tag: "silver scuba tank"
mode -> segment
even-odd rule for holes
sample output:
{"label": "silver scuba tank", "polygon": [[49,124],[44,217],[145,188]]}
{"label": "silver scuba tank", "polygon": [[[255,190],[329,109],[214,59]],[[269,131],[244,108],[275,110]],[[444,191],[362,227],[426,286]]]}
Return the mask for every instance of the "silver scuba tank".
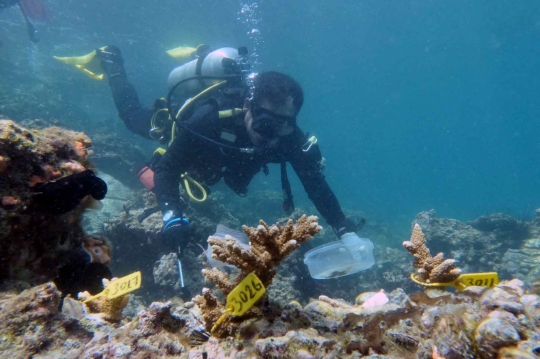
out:
{"label": "silver scuba tank", "polygon": [[[168,78],[168,86],[170,90],[181,81],[191,77],[200,76],[223,76],[227,74],[226,69],[223,65],[223,58],[235,60],[242,56],[237,48],[223,47],[191,61],[180,66],[172,70]],[[206,80],[194,79],[179,85],[174,94],[179,98],[186,99],[191,98],[210,86],[211,86],[223,80],[216,79]]]}

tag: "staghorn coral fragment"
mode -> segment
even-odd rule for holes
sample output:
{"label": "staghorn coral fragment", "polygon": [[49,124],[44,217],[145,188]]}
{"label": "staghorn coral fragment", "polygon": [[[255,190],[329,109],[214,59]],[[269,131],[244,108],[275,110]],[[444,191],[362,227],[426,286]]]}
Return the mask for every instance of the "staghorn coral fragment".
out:
{"label": "staghorn coral fragment", "polygon": [[[113,299],[109,299],[103,296],[97,297],[85,303],[88,313],[94,314],[98,314],[103,319],[111,322],[115,322],[119,321],[123,318],[122,313],[123,310],[127,305],[129,301],[129,295],[127,294]],[[91,295],[87,292],[79,293],[79,299],[82,300],[88,299]]]}
{"label": "staghorn coral fragment", "polygon": [[228,274],[222,272],[216,268],[210,269],[203,269],[202,271],[203,275],[218,287],[222,292],[227,293],[231,292],[234,288],[234,286],[231,282]]}
{"label": "staghorn coral fragment", "polygon": [[[192,300],[199,308],[201,312],[206,325],[206,329],[209,333],[214,324],[222,315],[225,309],[225,304],[215,296],[209,288],[203,288],[202,295],[198,295]],[[236,327],[228,328],[228,322],[220,326],[214,335],[218,337],[225,337]]]}
{"label": "staghorn coral fragment", "polygon": [[[302,215],[295,224],[291,219],[284,226],[278,225],[269,226],[262,219],[256,228],[243,226],[244,231],[248,237],[251,245],[249,249],[241,245],[231,237],[227,236],[223,239],[216,237],[209,237],[208,242],[212,247],[212,257],[223,262],[236,267],[242,271],[232,281],[228,276],[215,267],[211,270],[203,270],[204,276],[212,282],[222,291],[224,295],[228,295],[248,274],[253,273],[259,278],[265,287],[269,286],[277,272],[277,268],[281,262],[285,258],[303,243],[309,240],[322,229],[317,223],[318,217]],[[199,307],[205,320],[207,330],[210,330],[225,311],[225,305],[213,295],[210,290],[205,288],[202,295],[197,296],[193,300]],[[234,331],[241,321],[256,317],[263,315],[257,307],[253,307],[240,318],[227,318],[213,334],[219,337],[225,337]]]}
{"label": "staghorn coral fragment", "polygon": [[445,261],[443,255],[443,253],[438,253],[436,256],[426,260],[424,266],[427,272],[431,272],[435,268],[441,264]]}
{"label": "staghorn coral fragment", "polygon": [[408,250],[412,254],[416,260],[412,265],[416,268],[422,268],[427,260],[431,258],[430,252],[426,245],[425,235],[423,233],[420,226],[416,223],[413,228],[411,236],[410,241],[403,242],[404,248]]}
{"label": "staghorn coral fragment", "polygon": [[[95,296],[93,299],[90,293],[86,291],[78,294],[78,299],[82,301],[89,300],[84,303],[87,309],[87,313],[93,314],[97,314],[97,316],[111,322],[118,322],[123,318],[122,314],[123,310],[127,305],[130,297],[128,293],[112,299],[109,299],[105,296]],[[104,277],[103,282],[104,287],[107,287],[111,282],[118,278],[114,278],[110,281]]]}
{"label": "staghorn coral fragment", "polygon": [[455,260],[451,259],[447,259],[433,269],[430,273],[430,281],[436,283],[441,283],[450,282],[456,279],[461,274],[461,270],[455,268]]}
{"label": "staghorn coral fragment", "polygon": [[257,228],[251,228],[243,225],[244,231],[250,240],[251,244],[251,251],[264,263],[264,267],[254,268],[252,270],[261,280],[265,286],[271,284],[274,274],[273,272],[267,279],[267,268],[275,268],[279,266],[280,262],[302,244],[310,239],[322,229],[317,223],[318,218],[314,216],[310,216],[302,215],[294,225],[291,219],[283,226],[277,225],[269,226],[262,220]]}
{"label": "staghorn coral fragment", "polygon": [[212,247],[212,252],[213,258],[220,260],[220,261],[236,267],[242,270],[248,271],[252,268],[264,266],[266,264],[251,251],[244,248],[238,244],[238,242],[227,235],[224,239],[216,237],[209,237],[208,242]]}
{"label": "staghorn coral fragment", "polygon": [[439,253],[433,257],[431,255],[428,247],[427,249],[425,237],[419,224],[415,223],[412,232],[410,241],[403,242],[403,246],[414,256],[415,260],[413,266],[418,269],[416,276],[417,279],[425,283],[446,283],[451,282],[458,278],[461,274],[461,270],[455,267],[455,260],[451,259],[444,259],[443,253]]}
{"label": "staghorn coral fragment", "polygon": [[[300,246],[300,244],[310,239],[322,229],[317,223],[318,218],[314,216],[308,217],[304,215],[295,223],[290,220],[283,226],[274,225],[269,227],[262,219],[257,228],[242,226],[251,243],[251,247],[249,250],[241,246],[237,242],[230,238],[221,239],[217,237],[210,237],[208,241],[213,250],[213,258],[234,266],[241,270],[241,274],[232,282],[235,286],[250,273],[254,272],[261,280],[265,286],[270,285],[275,274],[274,268],[278,267],[282,260],[289,254]],[[224,292],[225,296],[231,291]],[[206,277],[213,282],[212,278]],[[208,271],[204,273],[212,273]]]}

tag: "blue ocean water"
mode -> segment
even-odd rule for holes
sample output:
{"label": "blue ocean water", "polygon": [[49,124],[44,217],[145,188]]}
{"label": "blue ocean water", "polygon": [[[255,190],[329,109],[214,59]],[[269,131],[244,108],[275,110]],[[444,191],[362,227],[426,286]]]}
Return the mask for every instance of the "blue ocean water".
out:
{"label": "blue ocean water", "polygon": [[[251,51],[256,50],[255,71],[276,70],[290,74],[302,84],[307,99],[298,121],[301,128],[316,135],[327,162],[326,177],[345,209],[362,211],[368,217],[407,227],[417,212],[434,208],[440,216],[468,220],[484,214],[503,212],[518,216],[528,216],[540,203],[539,131],[540,127],[540,80],[538,76],[540,33],[540,3],[527,1],[346,1],[332,2],[300,0],[247,2],[227,0],[223,1],[133,0],[95,1],[42,0],[53,16],[48,22],[36,22],[42,41],[34,45],[28,40],[24,20],[17,7],[0,11],[0,99],[13,98],[21,103],[26,113],[7,113],[12,118],[19,121],[27,116],[58,118],[88,132],[118,119],[107,84],[94,81],[54,60],[52,56],[81,55],[101,46],[115,44],[122,49],[127,71],[145,105],[165,95],[167,74],[178,64],[166,55],[165,50],[178,46],[205,43],[213,47],[246,45]],[[279,171],[275,166],[269,178],[257,178],[251,191],[268,187],[279,190]],[[293,189],[298,203],[307,203],[301,184],[293,178]],[[46,89],[49,96],[46,101],[30,102],[30,93]],[[123,130],[134,144],[145,142]]]}

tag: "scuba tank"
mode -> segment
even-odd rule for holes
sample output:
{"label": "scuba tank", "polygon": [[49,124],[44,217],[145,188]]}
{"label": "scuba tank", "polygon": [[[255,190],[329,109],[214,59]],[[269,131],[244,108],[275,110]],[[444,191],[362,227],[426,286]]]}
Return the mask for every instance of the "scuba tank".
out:
{"label": "scuba tank", "polygon": [[[250,63],[247,54],[247,50],[244,46],[237,49],[229,47],[224,47],[214,51],[201,53],[197,54],[197,58],[174,69],[170,74],[168,78],[168,86],[170,91],[180,82],[185,81],[175,91],[175,97],[184,101],[200,93],[207,88],[218,83],[220,81],[219,77],[236,74],[245,74],[250,72]],[[215,79],[204,79],[198,78],[199,76],[206,77],[218,77]],[[191,78],[193,80],[184,81]]]}
{"label": "scuba tank", "polygon": [[167,96],[159,106],[153,106],[159,110],[154,113],[151,123],[150,137],[164,144],[173,139],[175,125],[171,126],[171,122],[181,121],[180,116],[192,103],[223,85],[230,86],[251,88],[252,79],[247,48],[243,47],[236,48],[225,47],[212,51],[206,45],[200,45],[197,50],[195,59],[180,66],[171,71],[168,80],[169,91]]}

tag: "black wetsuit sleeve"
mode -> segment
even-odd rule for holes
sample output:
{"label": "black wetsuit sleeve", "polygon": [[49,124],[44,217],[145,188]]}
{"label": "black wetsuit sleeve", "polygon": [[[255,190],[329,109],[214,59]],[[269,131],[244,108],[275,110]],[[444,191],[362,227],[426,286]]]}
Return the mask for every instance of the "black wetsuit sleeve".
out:
{"label": "black wetsuit sleeve", "polygon": [[308,196],[319,212],[332,227],[336,228],[345,221],[345,216],[335,195],[323,175],[320,163],[322,156],[318,145],[313,145],[308,152],[302,151],[301,145],[296,145],[289,160],[293,168],[301,181]]}
{"label": "black wetsuit sleeve", "polygon": [[[154,190],[158,204],[162,209],[169,208],[175,209],[181,211],[184,209],[180,200],[179,188],[180,176],[186,171],[190,161],[197,161],[197,154],[202,147],[208,145],[205,140],[200,138],[183,128],[180,128],[179,133],[160,160],[155,170],[154,181],[155,185]],[[199,107],[187,121],[186,125],[191,130],[202,135],[210,136],[215,127],[215,122],[219,120],[217,111],[214,105],[209,104]]]}
{"label": "black wetsuit sleeve", "polygon": [[149,134],[150,128],[150,122],[155,110],[151,107],[143,107],[140,102],[134,86],[129,81],[124,68],[122,64],[115,64],[104,70],[107,72],[109,83],[111,89],[114,102],[118,111],[119,116],[123,121],[129,130],[147,139],[152,139]]}

